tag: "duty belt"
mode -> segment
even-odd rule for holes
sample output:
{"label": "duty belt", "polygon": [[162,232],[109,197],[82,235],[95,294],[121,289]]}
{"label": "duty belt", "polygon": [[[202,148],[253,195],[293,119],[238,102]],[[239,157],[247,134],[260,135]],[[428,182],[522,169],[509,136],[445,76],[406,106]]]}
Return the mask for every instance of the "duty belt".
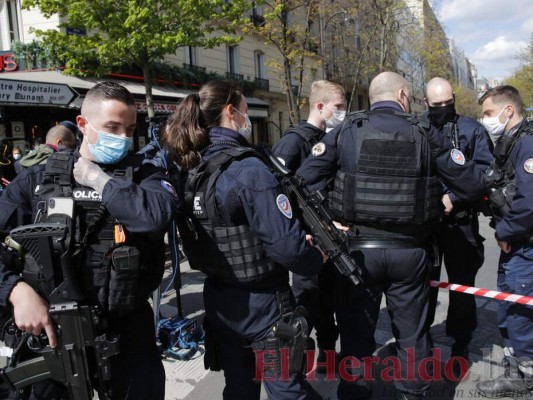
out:
{"label": "duty belt", "polygon": [[393,249],[402,249],[415,248],[426,247],[427,243],[426,241],[411,239],[383,239],[353,238],[349,238],[349,246],[350,250],[367,249],[386,249],[384,248]]}

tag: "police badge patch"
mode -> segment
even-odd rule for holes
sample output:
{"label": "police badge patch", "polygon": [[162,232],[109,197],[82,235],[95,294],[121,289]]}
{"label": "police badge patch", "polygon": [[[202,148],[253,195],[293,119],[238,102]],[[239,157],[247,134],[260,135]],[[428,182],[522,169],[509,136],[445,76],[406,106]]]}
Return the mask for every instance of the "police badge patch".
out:
{"label": "police badge patch", "polygon": [[524,169],[527,173],[532,174],[533,174],[533,158],[528,158],[524,163]]}
{"label": "police badge patch", "polygon": [[451,150],[451,157],[454,162],[459,165],[464,165],[465,163],[465,159],[464,155],[459,149],[455,148]]}
{"label": "police badge patch", "polygon": [[326,147],[324,143],[320,142],[313,146],[311,152],[313,156],[320,156],[324,154],[326,150]]}
{"label": "police badge patch", "polygon": [[176,198],[177,196],[177,194],[173,186],[168,182],[164,180],[161,180],[160,182],[162,187],[167,191],[174,195]]}
{"label": "police badge patch", "polygon": [[286,195],[282,194],[281,194],[277,196],[276,201],[279,210],[280,210],[283,215],[290,219],[292,219],[292,209],[289,201]]}

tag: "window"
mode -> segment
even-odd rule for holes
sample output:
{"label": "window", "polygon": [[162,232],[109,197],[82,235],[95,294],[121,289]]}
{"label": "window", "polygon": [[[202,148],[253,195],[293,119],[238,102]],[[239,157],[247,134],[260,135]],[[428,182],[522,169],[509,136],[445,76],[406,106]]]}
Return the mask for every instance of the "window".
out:
{"label": "window", "polygon": [[268,91],[269,89],[269,81],[267,77],[265,65],[265,57],[263,52],[259,50],[254,51],[255,65],[255,88]]}
{"label": "window", "polygon": [[362,95],[358,95],[357,98],[358,100],[357,109],[362,110],[366,107],[364,105],[363,102],[363,97]]}
{"label": "window", "polygon": [[255,51],[255,60],[256,76],[257,78],[266,79],[266,73],[264,57],[264,53],[261,51]]}
{"label": "window", "polygon": [[19,5],[17,0],[7,0],[6,4],[7,20],[7,32],[9,39],[9,43],[15,40],[20,40],[19,25]]}
{"label": "window", "polygon": [[259,27],[263,25],[264,25],[265,21],[264,12],[264,6],[262,5],[257,6],[256,1],[252,1],[252,10],[250,16],[250,18],[255,27]]}
{"label": "window", "polygon": [[239,50],[238,46],[229,46],[227,47],[228,63],[228,71],[230,75],[236,75],[240,74]]}
{"label": "window", "polygon": [[191,46],[185,46],[184,50],[184,54],[185,64],[187,64],[191,66],[197,65],[196,52],[196,48]]}

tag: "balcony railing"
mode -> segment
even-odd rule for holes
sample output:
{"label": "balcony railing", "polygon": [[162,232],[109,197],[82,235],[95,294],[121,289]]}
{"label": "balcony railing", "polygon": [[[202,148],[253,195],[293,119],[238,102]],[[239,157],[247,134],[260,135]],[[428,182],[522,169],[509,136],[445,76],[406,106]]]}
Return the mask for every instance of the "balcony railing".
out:
{"label": "balcony railing", "polygon": [[201,67],[191,64],[183,63],[183,68],[190,71],[195,72],[195,71],[206,72],[206,68],[205,67]]}
{"label": "balcony railing", "polygon": [[269,91],[269,80],[261,78],[256,77],[255,80],[255,88],[258,89],[262,90]]}
{"label": "balcony railing", "polygon": [[226,74],[227,78],[233,79],[238,81],[241,82],[245,79],[244,78],[243,74],[234,73],[230,72],[227,72]]}

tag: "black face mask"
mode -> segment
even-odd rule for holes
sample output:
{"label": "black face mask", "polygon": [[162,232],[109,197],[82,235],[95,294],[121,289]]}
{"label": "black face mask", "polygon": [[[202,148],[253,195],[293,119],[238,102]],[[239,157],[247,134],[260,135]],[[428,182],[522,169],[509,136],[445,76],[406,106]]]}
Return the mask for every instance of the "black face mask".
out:
{"label": "black face mask", "polygon": [[430,117],[434,124],[438,126],[442,126],[447,122],[453,122],[456,117],[456,113],[454,103],[443,106],[437,107],[428,106],[429,113]]}

